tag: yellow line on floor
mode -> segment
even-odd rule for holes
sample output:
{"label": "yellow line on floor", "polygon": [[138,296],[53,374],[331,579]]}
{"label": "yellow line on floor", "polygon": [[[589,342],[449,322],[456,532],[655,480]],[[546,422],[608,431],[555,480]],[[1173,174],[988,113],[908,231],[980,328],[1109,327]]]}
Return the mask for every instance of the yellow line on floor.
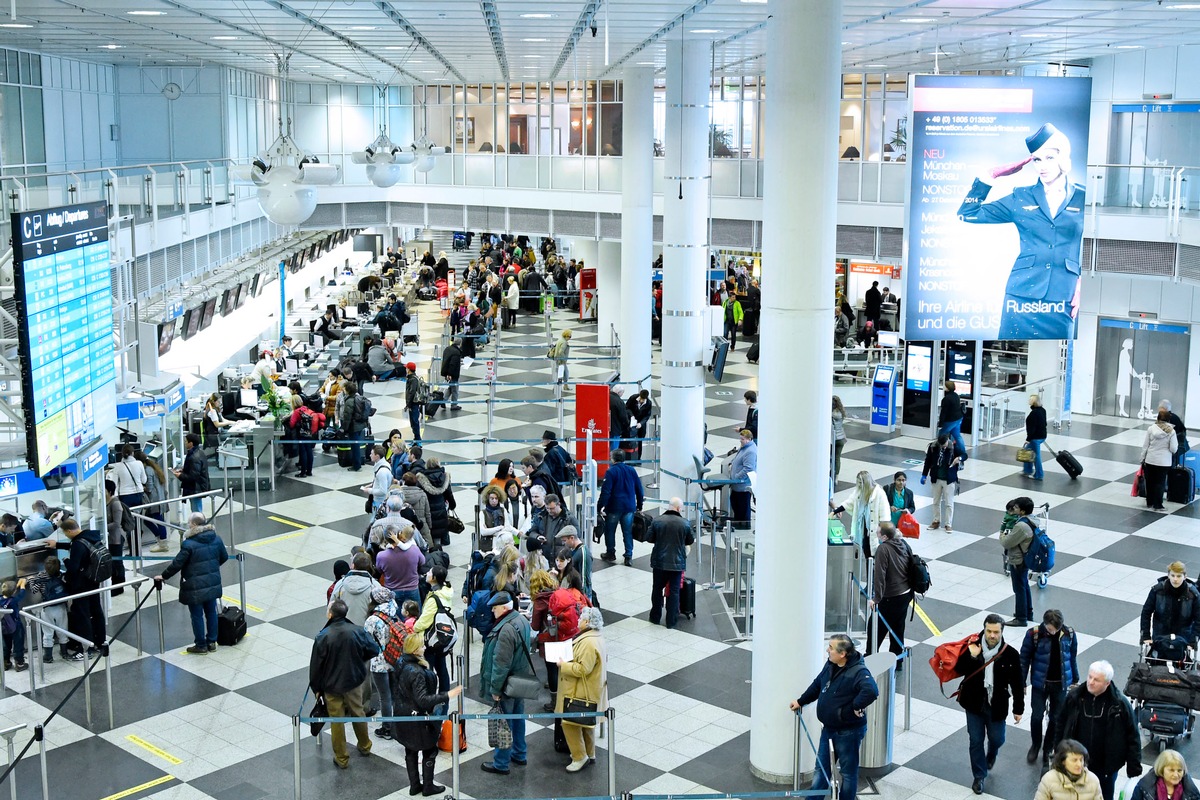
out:
{"label": "yellow line on floor", "polygon": [[240,546],[246,548],[250,548],[262,546],[305,535],[308,531],[300,531],[295,533],[286,534],[246,543]]}
{"label": "yellow line on floor", "polygon": [[268,519],[275,521],[298,528],[306,528],[310,526],[276,516],[268,516]]}
{"label": "yellow line on floor", "polygon": [[919,617],[934,636],[941,636],[942,632],[937,627],[930,618],[913,598],[912,604],[916,612]]}
{"label": "yellow line on floor", "polygon": [[169,775],[165,775],[161,777],[130,788],[120,792],[101,798],[101,800],[118,800],[147,790],[156,786],[176,780],[175,776]]}
{"label": "yellow line on floor", "polygon": [[175,765],[182,763],[182,760],[166,752],[160,748],[133,734],[125,736],[127,740],[144,749]]}
{"label": "yellow line on floor", "polygon": [[[241,607],[240,600],[226,596],[222,596],[222,598],[227,604]],[[248,603],[245,606],[244,610],[248,610],[257,613],[264,613],[264,609],[255,606]]]}

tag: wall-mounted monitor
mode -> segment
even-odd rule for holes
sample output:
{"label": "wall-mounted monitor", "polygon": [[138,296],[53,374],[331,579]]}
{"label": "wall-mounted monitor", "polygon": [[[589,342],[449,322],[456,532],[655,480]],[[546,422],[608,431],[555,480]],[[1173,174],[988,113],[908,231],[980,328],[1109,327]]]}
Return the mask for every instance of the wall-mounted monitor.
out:
{"label": "wall-mounted monitor", "polygon": [[199,326],[200,331],[207,329],[210,325],[216,310],[217,298],[213,297],[208,300],[204,303]]}
{"label": "wall-mounted monitor", "polygon": [[251,295],[251,281],[247,280],[239,285],[238,290],[238,297],[236,307],[240,308],[244,305]]}
{"label": "wall-mounted monitor", "polygon": [[158,328],[158,352],[159,356],[165,355],[171,348],[176,331],[178,319],[173,319],[165,322],[159,323]]}
{"label": "wall-mounted monitor", "polygon": [[107,204],[98,202],[11,214],[16,317],[22,372],[22,407],[25,421],[28,465],[39,476],[45,475],[116,424],[116,383]]}
{"label": "wall-mounted monitor", "polygon": [[226,316],[234,310],[236,306],[236,288],[228,288],[222,291],[220,312],[222,316]]}
{"label": "wall-mounted monitor", "polygon": [[878,343],[880,347],[887,348],[898,348],[900,344],[900,340],[899,333],[894,331],[881,331],[878,332]]}
{"label": "wall-mounted monitor", "polygon": [[251,292],[251,296],[257,297],[259,292],[260,282],[263,273],[256,273],[253,277],[250,284]]}
{"label": "wall-mounted monitor", "polygon": [[187,318],[185,323],[184,336],[185,340],[195,335],[200,329],[200,323],[203,313],[203,303],[190,310],[185,315]]}

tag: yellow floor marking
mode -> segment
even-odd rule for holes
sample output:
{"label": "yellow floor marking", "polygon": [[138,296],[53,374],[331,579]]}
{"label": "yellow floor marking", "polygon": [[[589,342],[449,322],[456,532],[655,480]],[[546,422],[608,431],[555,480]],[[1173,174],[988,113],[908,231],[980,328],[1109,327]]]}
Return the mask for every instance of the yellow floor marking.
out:
{"label": "yellow floor marking", "polygon": [[171,775],[165,775],[161,777],[120,792],[110,795],[100,800],[118,800],[147,790],[157,786],[177,779]]}
{"label": "yellow floor marking", "polygon": [[[222,599],[228,604],[241,607],[241,603],[237,599],[226,596],[222,596]],[[264,609],[255,606],[247,603],[244,610],[252,611],[256,613],[264,613]]]}
{"label": "yellow floor marking", "polygon": [[937,627],[930,618],[916,602],[914,598],[912,604],[916,612],[919,617],[934,636],[941,636],[942,632]]}
{"label": "yellow floor marking", "polygon": [[308,531],[302,531],[294,533],[281,535],[246,543],[240,546],[247,548],[258,547],[305,535]]}
{"label": "yellow floor marking", "polygon": [[135,735],[127,735],[126,739],[136,745],[156,755],[172,764],[179,765],[182,760],[169,754],[160,748]]}
{"label": "yellow floor marking", "polygon": [[276,516],[268,516],[268,519],[275,521],[301,529],[309,527],[309,526],[290,520]]}

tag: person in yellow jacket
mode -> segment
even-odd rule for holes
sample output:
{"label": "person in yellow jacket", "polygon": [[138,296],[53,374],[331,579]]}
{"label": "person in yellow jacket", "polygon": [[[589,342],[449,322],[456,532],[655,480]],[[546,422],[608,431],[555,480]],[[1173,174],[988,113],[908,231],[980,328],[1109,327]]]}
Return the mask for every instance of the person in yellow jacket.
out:
{"label": "person in yellow jacket", "polygon": [[[605,647],[601,634],[603,619],[599,610],[588,606],[579,612],[578,633],[573,640],[572,661],[558,661],[559,674],[555,713],[564,713],[571,711],[594,710],[601,714],[606,710],[608,698]],[[578,718],[574,720],[563,720],[562,727],[573,760],[566,767],[566,771],[574,773],[595,762],[595,719]]]}
{"label": "person in yellow jacket", "polygon": [[736,339],[738,327],[743,324],[744,312],[736,291],[731,291],[722,305],[724,325],[723,336],[730,341],[730,351],[736,350]]}

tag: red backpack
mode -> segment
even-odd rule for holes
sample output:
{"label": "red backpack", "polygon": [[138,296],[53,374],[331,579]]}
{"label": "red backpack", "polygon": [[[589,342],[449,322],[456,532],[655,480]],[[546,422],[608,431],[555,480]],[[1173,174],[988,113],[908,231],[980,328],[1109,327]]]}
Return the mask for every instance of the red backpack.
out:
{"label": "red backpack", "polygon": [[557,641],[563,641],[573,638],[578,632],[578,624],[579,612],[588,604],[577,590],[565,588],[560,588],[551,593],[548,602],[548,608],[550,616],[548,627],[554,629],[548,632],[551,639]]}
{"label": "red backpack", "polygon": [[388,638],[382,654],[387,664],[394,667],[400,662],[403,654],[403,644],[407,631],[403,623],[395,618],[382,613],[377,612],[372,615],[377,617],[387,626]]}

